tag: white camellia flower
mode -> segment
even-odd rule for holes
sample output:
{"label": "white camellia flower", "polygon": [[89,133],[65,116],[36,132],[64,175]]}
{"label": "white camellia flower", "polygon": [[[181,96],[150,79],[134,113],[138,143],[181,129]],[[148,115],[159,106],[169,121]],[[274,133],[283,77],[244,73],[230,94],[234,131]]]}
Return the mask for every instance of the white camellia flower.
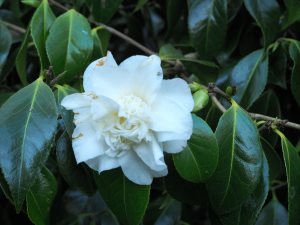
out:
{"label": "white camellia flower", "polygon": [[65,97],[61,104],[67,109],[74,111],[74,122],[76,126],[72,136],[72,144],[77,163],[84,162],[91,168],[99,172],[120,167],[127,178],[138,184],[145,185],[151,184],[153,177],[165,176],[168,172],[164,159],[163,151],[170,153],[177,153],[183,150],[192,133],[192,122],[191,113],[194,103],[189,87],[184,80],[177,78],[169,80],[162,80],[162,73],[160,57],[153,55],[149,57],[143,56],[132,56],[118,65],[109,51],[107,56],[95,61],[89,65],[84,74],[83,81],[84,93],[76,93]]}

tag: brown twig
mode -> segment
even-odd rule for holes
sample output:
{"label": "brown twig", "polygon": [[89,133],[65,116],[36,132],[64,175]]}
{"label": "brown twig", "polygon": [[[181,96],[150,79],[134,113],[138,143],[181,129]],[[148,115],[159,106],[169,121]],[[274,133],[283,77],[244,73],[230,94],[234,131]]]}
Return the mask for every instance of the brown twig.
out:
{"label": "brown twig", "polygon": [[6,21],[1,21],[1,23],[2,23],[8,27],[20,33],[26,33],[26,30],[25,29],[14,24],[10,23]]}

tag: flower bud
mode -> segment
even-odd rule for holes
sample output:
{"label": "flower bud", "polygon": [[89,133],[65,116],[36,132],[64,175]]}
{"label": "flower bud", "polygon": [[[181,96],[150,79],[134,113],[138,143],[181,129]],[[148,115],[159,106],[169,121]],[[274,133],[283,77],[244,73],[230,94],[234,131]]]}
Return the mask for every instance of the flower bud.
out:
{"label": "flower bud", "polygon": [[233,86],[229,86],[225,89],[227,90],[225,91],[227,95],[232,96],[234,96],[236,92],[236,88]]}
{"label": "flower bud", "polygon": [[201,89],[202,89],[201,85],[196,82],[192,82],[194,83],[189,84],[189,88],[190,88],[192,93],[196,92]]}
{"label": "flower bud", "polygon": [[193,112],[196,112],[204,108],[207,104],[209,100],[209,98],[208,91],[205,89],[201,89],[197,91],[193,94],[194,104]]}

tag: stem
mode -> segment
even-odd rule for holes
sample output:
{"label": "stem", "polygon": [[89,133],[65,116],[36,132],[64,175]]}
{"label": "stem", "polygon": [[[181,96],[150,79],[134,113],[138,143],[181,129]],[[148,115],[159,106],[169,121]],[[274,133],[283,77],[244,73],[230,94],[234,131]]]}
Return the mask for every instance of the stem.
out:
{"label": "stem", "polygon": [[23,28],[13,24],[6,21],[1,21],[3,24],[12,29],[20,33],[26,33],[26,30]]}

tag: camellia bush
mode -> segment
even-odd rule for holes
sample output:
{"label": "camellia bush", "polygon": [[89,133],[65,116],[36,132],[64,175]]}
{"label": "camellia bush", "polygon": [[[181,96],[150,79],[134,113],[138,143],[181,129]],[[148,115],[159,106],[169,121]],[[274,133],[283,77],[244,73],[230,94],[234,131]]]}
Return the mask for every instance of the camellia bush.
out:
{"label": "camellia bush", "polygon": [[0,219],[0,224],[74,225],[96,225],[300,225],[300,107],[300,4],[297,0],[87,0],[0,0]]}

